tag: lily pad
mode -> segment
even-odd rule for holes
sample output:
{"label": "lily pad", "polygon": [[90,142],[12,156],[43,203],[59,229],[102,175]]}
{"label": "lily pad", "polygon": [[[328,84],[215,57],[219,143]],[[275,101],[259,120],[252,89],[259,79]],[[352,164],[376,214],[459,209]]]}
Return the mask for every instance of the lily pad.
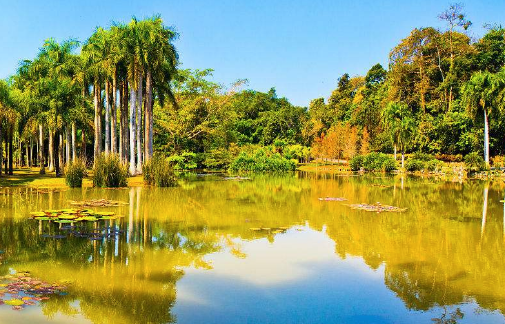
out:
{"label": "lily pad", "polygon": [[24,305],[24,301],[20,299],[10,299],[12,300],[7,300],[3,302],[6,304],[12,306],[19,306]]}

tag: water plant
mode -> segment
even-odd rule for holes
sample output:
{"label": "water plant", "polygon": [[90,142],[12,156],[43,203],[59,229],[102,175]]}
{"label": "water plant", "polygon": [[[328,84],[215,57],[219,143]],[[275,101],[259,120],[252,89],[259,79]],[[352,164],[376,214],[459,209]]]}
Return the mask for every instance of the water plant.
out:
{"label": "water plant", "polygon": [[109,155],[103,154],[99,155],[95,161],[93,169],[93,187],[123,187],[127,186],[127,180],[129,175],[128,170],[128,166],[122,162],[117,154],[107,154]]}
{"label": "water plant", "polygon": [[152,159],[151,159],[143,165],[143,174],[144,180],[147,184],[156,186],[161,187],[171,187],[177,185],[177,179],[170,161],[168,160],[160,154],[155,154]]}
{"label": "water plant", "polygon": [[65,180],[67,185],[72,188],[78,188],[82,187],[82,183],[83,179],[86,175],[86,165],[84,161],[80,159],[77,159],[68,163],[65,168]]}

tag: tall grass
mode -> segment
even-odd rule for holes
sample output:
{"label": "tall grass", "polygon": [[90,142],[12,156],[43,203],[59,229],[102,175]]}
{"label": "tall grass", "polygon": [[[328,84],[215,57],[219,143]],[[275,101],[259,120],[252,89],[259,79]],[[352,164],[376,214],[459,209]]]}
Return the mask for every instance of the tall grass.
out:
{"label": "tall grass", "polygon": [[84,161],[78,158],[77,160],[69,162],[66,166],[64,170],[65,174],[65,180],[67,185],[72,188],[78,188],[82,187],[82,183],[83,179],[86,175],[86,165]]}
{"label": "tall grass", "polygon": [[127,186],[127,180],[129,175],[128,170],[128,166],[120,161],[119,155],[115,154],[111,154],[107,155],[103,153],[95,160],[93,170],[93,187],[123,187]]}
{"label": "tall grass", "polygon": [[177,185],[177,180],[175,175],[174,170],[169,160],[159,154],[155,154],[148,162],[144,163],[143,168],[143,176],[146,183],[150,185],[154,185],[160,187],[171,187]]}

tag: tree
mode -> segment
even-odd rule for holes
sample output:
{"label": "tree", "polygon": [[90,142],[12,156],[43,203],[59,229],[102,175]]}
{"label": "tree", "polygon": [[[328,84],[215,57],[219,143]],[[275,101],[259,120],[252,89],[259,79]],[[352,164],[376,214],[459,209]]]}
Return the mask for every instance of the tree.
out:
{"label": "tree", "polygon": [[483,113],[484,129],[484,158],[485,162],[489,167],[489,121],[488,119],[493,110],[493,106],[498,94],[498,88],[494,84],[496,85],[495,77],[496,76],[489,72],[485,71],[475,73],[467,83],[463,86],[463,102],[470,114],[476,118],[481,113]]}
{"label": "tree", "polygon": [[383,121],[386,128],[391,137],[395,150],[395,160],[396,158],[396,147],[400,149],[402,156],[402,168],[404,168],[404,157],[406,149],[410,146],[416,130],[415,121],[409,108],[405,103],[391,102],[383,112]]}

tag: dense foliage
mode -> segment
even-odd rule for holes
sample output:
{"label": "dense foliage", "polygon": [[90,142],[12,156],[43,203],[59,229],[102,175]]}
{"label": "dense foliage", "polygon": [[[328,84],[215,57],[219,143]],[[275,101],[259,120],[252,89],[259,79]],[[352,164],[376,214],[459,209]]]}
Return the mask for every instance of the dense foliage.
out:
{"label": "dense foliage", "polygon": [[108,188],[119,187],[123,187],[127,186],[128,172],[128,166],[122,162],[117,154],[111,154],[107,155],[103,153],[95,159],[93,170],[93,187],[104,187]]}
{"label": "dense foliage", "polygon": [[156,186],[161,187],[169,187],[176,186],[177,182],[173,167],[169,161],[163,156],[159,154],[155,154],[152,159],[146,162],[143,166],[143,174],[144,180],[147,184]]}
{"label": "dense foliage", "polygon": [[77,159],[77,160],[69,162],[66,166],[64,172],[65,170],[65,177],[66,183],[70,188],[82,187],[82,183],[83,179],[86,175],[86,167],[85,163],[81,159]]}
{"label": "dense foliage", "polygon": [[260,149],[252,153],[242,152],[230,165],[229,169],[232,171],[242,171],[265,172],[280,172],[293,171],[296,169],[296,165],[295,161],[286,158],[277,153],[268,152],[266,149]]}
{"label": "dense foliage", "polygon": [[[444,30],[431,27],[415,28],[390,51],[387,70],[379,64],[372,66],[364,76],[354,76],[344,73],[337,81],[335,90],[325,98],[314,98],[307,107],[298,107],[278,96],[274,87],[265,93],[247,88],[247,80],[240,80],[228,87],[212,82],[212,69],[198,70],[178,69],[179,59],[172,42],[177,36],[174,30],[165,26],[159,17],[96,29],[77,54],[80,44],[72,39],[60,43],[48,39],[35,59],[22,61],[16,75],[0,83],[0,141],[6,144],[0,155],[12,174],[12,164],[38,165],[41,171],[58,169],[60,163],[66,163],[76,155],[98,159],[101,152],[118,154],[123,162],[129,161],[130,174],[142,173],[142,166],[156,151],[168,158],[177,170],[191,170],[201,168],[270,169],[274,166],[253,167],[251,163],[274,159],[291,170],[291,159],[301,162],[317,161],[339,162],[350,161],[355,170],[371,151],[401,155],[401,166],[411,170],[427,169],[438,170],[440,165],[433,161],[404,160],[406,155],[416,152],[428,153],[447,161],[455,161],[472,152],[479,152],[487,166],[494,156],[505,154],[505,31],[501,26],[491,26],[481,39],[472,39],[466,33],[471,24],[460,6],[452,6],[439,17],[448,24]],[[274,146],[277,155],[251,151],[249,147]]]}

